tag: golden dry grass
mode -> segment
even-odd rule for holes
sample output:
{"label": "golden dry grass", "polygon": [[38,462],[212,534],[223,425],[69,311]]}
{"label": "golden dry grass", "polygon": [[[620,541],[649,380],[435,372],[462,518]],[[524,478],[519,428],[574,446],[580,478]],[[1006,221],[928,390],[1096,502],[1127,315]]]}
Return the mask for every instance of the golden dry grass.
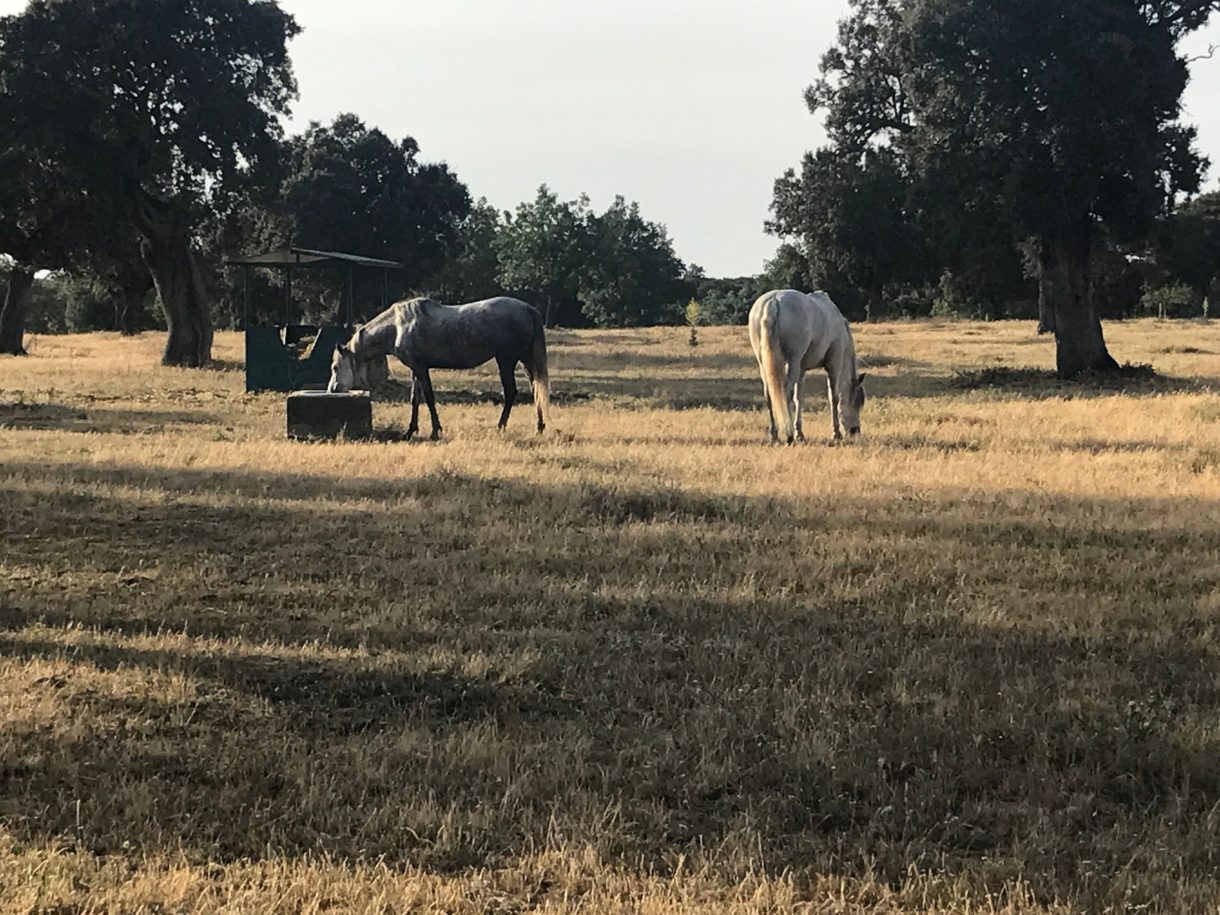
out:
{"label": "golden dry grass", "polygon": [[[301,444],[284,440],[282,396],[244,394],[237,334],[217,339],[225,370],[185,371],[157,367],[160,339],[101,335],[37,339],[30,359],[0,361],[0,906],[4,911],[889,912],[1211,911],[1220,906],[1220,325],[1142,322],[1109,326],[1113,352],[1161,373],[1117,389],[1017,372],[1008,387],[975,387],[994,366],[1048,369],[1053,351],[1024,324],[919,323],[859,327],[856,339],[872,380],[861,440],[832,448],[823,397],[809,397],[808,447],[764,448],[765,413],[743,328],[703,329],[693,351],[682,328],[554,335],[555,432],[535,438],[526,406],[498,436],[493,405],[447,393],[497,390],[491,372],[438,375],[446,442]],[[380,403],[375,424],[404,428],[407,405]]]}

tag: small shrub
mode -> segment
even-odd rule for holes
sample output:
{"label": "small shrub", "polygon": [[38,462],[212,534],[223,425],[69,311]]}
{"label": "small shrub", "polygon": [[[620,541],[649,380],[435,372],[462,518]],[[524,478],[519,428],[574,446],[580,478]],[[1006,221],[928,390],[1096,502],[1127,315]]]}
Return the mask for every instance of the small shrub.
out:
{"label": "small shrub", "polygon": [[1145,290],[1140,299],[1140,308],[1145,313],[1162,319],[1169,318],[1188,317],[1194,315],[1197,310],[1195,292],[1188,286],[1181,284],[1171,284]]}
{"label": "small shrub", "polygon": [[689,300],[684,309],[684,316],[687,324],[690,330],[689,345],[694,348],[698,345],[697,328],[700,322],[701,312],[700,302],[693,298]]}

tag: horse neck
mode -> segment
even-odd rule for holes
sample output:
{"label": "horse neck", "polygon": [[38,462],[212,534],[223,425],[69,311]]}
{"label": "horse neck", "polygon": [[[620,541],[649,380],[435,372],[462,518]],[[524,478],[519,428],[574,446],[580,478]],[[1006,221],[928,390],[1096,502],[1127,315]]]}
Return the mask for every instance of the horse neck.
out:
{"label": "horse neck", "polygon": [[393,351],[397,335],[397,328],[393,307],[377,316],[360,328],[352,338],[351,349],[358,358],[368,358],[388,354]]}
{"label": "horse neck", "polygon": [[854,343],[850,330],[844,322],[842,336],[831,346],[831,357],[826,365],[831,382],[836,392],[844,392],[851,384],[857,376],[858,372]]}

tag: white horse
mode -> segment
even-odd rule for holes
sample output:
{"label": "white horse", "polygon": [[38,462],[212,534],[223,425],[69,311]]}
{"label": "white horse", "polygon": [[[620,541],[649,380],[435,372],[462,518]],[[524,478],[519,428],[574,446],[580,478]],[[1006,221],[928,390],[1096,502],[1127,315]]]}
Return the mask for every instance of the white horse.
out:
{"label": "white horse", "polygon": [[804,438],[801,413],[801,391],[804,372],[820,366],[828,373],[828,388],[835,440],[842,438],[842,425],[851,436],[860,432],[860,412],[865,402],[864,375],[858,373],[853,339],[846,320],[828,295],[820,290],[807,294],[790,289],[766,292],[755,301],[749,314],[749,331],[751,344],[759,366],[769,410],[771,441],[777,442],[781,428],[788,443]]}
{"label": "white horse", "polygon": [[517,394],[515,370],[519,361],[532,382],[539,434],[544,430],[549,408],[549,382],[545,336],[542,319],[535,307],[515,298],[498,297],[458,306],[445,306],[423,297],[399,302],[357,329],[347,344],[338,346],[332,358],[332,375],[327,390],[339,392],[368,386],[370,368],[385,364],[385,356],[392,353],[412,371],[412,410],[408,438],[418,432],[418,414],[421,397],[427,402],[432,424],[431,439],[438,439],[441,432],[429,370],[473,368],[495,358],[504,390],[504,401],[498,427],[504,429]]}

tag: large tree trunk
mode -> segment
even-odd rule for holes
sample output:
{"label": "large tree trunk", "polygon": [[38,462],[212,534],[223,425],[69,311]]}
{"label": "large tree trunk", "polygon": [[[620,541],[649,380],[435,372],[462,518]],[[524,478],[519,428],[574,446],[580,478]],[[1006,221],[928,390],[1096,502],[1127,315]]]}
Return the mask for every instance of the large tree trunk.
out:
{"label": "large tree trunk", "polygon": [[162,360],[163,365],[198,367],[210,362],[213,333],[209,304],[192,250],[187,212],[177,204],[159,199],[140,191],[136,210],[136,222],[142,236],[141,253],[153,279],[167,321],[168,337]]}
{"label": "large tree trunk", "polygon": [[1040,335],[1050,333],[1055,333],[1057,325],[1051,279],[1053,272],[1053,266],[1050,248],[1047,244],[1039,243],[1039,267],[1038,276],[1039,294],[1038,298],[1039,320],[1036,332]]}
{"label": "large tree trunk", "polygon": [[15,263],[9,273],[5,298],[0,315],[0,354],[25,356],[27,353],[23,345],[25,327],[26,307],[33,284],[35,274],[33,269]]}
{"label": "large tree trunk", "polygon": [[1116,370],[1118,365],[1108,352],[1095,306],[1091,270],[1091,235],[1086,229],[1061,233],[1053,239],[1043,239],[1044,250],[1048,249],[1049,262],[1043,272],[1047,301],[1053,310],[1057,372],[1062,377],[1072,377],[1082,372]]}

